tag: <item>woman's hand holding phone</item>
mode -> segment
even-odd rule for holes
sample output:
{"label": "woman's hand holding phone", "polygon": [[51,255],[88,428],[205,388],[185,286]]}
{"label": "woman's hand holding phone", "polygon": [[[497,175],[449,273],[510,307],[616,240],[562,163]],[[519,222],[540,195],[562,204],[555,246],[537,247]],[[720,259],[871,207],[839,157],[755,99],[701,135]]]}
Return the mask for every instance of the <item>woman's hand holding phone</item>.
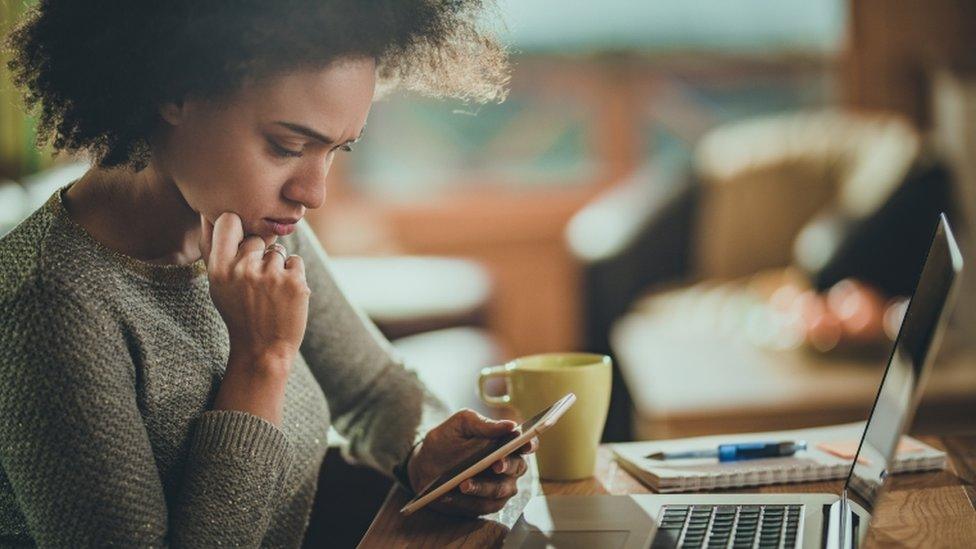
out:
{"label": "woman's hand holding phone", "polygon": [[[444,467],[470,455],[493,441],[510,440],[517,436],[516,423],[507,420],[499,421],[489,419],[471,410],[461,410],[428,432],[423,441],[418,445],[408,463],[407,469],[411,484],[415,491],[421,490],[444,472]],[[511,497],[517,493],[517,479],[527,472],[527,462],[522,455],[534,452],[538,444],[536,438],[514,453],[494,463],[486,470],[467,480],[430,504],[431,508],[449,514],[468,516],[476,516],[492,513],[501,509]]]}
{"label": "woman's hand holding phone", "polygon": [[299,350],[306,328],[310,291],[305,278],[304,264],[299,256],[291,255],[286,259],[276,252],[267,252],[264,240],[257,236],[245,236],[240,216],[226,211],[212,224],[202,215],[200,249],[207,266],[211,297],[228,330],[230,345],[230,357],[226,373],[215,402],[215,409],[230,409],[248,411],[279,425],[285,383],[293,361]]}

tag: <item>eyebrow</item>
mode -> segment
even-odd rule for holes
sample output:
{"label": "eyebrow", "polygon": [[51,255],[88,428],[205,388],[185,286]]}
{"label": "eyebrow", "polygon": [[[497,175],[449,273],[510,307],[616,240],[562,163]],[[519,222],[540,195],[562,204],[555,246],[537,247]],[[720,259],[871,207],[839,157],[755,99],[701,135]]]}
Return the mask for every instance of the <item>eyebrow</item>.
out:
{"label": "eyebrow", "polygon": [[[335,140],[312,129],[300,124],[283,121],[277,121],[274,123],[294,132],[316,140],[328,145],[335,143]],[[347,143],[354,143],[360,140],[365,130],[365,124],[359,134],[355,139],[347,141]]]}

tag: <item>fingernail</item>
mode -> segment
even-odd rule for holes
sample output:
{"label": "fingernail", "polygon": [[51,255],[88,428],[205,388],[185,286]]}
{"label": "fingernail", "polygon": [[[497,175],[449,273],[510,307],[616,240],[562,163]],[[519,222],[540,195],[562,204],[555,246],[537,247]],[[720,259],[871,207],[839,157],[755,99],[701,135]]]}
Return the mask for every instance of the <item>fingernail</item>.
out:
{"label": "fingernail", "polygon": [[472,492],[474,489],[474,484],[471,480],[467,480],[462,483],[461,488],[463,492],[468,493]]}
{"label": "fingernail", "polygon": [[504,473],[506,469],[506,462],[496,462],[495,467],[495,469],[496,473]]}

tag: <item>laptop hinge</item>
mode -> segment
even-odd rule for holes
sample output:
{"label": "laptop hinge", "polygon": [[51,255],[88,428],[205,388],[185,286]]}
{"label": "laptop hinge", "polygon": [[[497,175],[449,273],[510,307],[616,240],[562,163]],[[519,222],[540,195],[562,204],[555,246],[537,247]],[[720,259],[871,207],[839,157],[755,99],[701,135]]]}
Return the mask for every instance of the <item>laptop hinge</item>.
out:
{"label": "laptop hinge", "polygon": [[823,548],[828,549],[856,549],[858,542],[857,534],[859,518],[853,511],[845,488],[839,500],[829,505],[824,505],[825,525],[823,540]]}

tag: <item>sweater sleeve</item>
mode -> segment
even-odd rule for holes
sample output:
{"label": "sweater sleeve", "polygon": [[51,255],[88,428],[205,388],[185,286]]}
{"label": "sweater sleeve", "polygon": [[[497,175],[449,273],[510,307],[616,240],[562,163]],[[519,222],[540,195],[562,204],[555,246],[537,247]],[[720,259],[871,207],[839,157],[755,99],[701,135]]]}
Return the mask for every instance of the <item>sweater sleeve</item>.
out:
{"label": "sweater sleeve", "polygon": [[207,411],[200,415],[192,432],[181,490],[168,505],[136,398],[136,372],[122,331],[100,304],[72,294],[72,288],[46,284],[34,278],[0,301],[0,441],[0,461],[31,534],[38,546],[211,546],[215,545],[258,546],[270,522],[271,508],[290,454],[283,434],[272,424],[243,412]]}
{"label": "sweater sleeve", "polygon": [[308,324],[300,352],[321,386],[329,404],[334,426],[350,442],[346,452],[359,462],[365,463],[392,477],[395,468],[407,458],[412,448],[431,429],[449,416],[447,407],[425,387],[413,371],[408,371],[389,343],[370,320],[350,303],[336,283],[328,264],[328,257],[310,227],[303,220],[285,244],[291,252],[302,256],[311,293]]}

